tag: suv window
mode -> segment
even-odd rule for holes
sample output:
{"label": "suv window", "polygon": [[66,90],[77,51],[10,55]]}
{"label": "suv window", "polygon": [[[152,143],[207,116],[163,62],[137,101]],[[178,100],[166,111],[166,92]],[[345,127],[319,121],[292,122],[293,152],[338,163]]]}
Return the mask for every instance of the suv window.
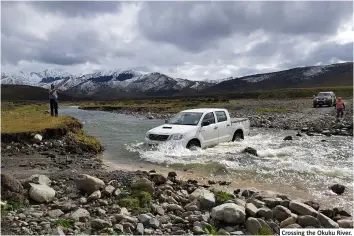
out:
{"label": "suv window", "polygon": [[218,122],[222,122],[227,121],[227,117],[225,112],[223,111],[217,111],[215,112],[217,117]]}
{"label": "suv window", "polygon": [[332,94],[331,93],[321,92],[319,93],[318,94],[319,97],[326,96],[332,96]]}
{"label": "suv window", "polygon": [[204,121],[208,121],[211,123],[209,124],[214,124],[215,122],[215,117],[213,113],[214,112],[209,112],[211,113],[208,113],[204,116],[203,121],[204,123]]}

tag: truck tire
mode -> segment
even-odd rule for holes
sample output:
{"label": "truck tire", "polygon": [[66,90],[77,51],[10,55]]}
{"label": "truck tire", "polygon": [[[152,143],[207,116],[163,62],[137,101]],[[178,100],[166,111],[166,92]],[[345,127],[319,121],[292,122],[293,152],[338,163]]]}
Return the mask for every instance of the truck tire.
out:
{"label": "truck tire", "polygon": [[187,149],[193,150],[197,150],[195,149],[200,148],[200,143],[196,140],[193,140],[189,141],[187,145]]}
{"label": "truck tire", "polygon": [[318,106],[314,103],[313,106],[315,108]]}
{"label": "truck tire", "polygon": [[232,141],[235,142],[233,141],[238,141],[244,139],[243,132],[241,131],[236,131],[234,134]]}

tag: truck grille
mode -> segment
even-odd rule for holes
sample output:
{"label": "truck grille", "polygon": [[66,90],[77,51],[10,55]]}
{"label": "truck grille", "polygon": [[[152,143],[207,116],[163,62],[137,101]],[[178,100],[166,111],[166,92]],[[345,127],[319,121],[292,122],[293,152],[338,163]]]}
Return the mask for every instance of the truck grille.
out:
{"label": "truck grille", "polygon": [[168,139],[169,135],[163,135],[153,134],[149,134],[149,138],[150,140],[159,141],[166,141]]}

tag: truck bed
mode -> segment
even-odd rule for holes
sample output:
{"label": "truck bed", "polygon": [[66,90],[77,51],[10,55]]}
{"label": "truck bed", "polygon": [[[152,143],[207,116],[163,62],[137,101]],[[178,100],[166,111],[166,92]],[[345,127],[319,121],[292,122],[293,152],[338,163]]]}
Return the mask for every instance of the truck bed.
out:
{"label": "truck bed", "polygon": [[238,123],[250,120],[247,118],[230,118],[232,124],[233,123]]}

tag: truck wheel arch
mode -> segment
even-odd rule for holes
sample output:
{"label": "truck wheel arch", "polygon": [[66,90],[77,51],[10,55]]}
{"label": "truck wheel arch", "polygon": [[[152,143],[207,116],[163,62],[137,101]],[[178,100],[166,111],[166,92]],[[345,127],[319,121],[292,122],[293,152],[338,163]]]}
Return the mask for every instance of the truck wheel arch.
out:
{"label": "truck wheel arch", "polygon": [[244,139],[244,134],[242,129],[237,129],[239,130],[236,130],[233,136],[232,142],[233,141],[234,141],[238,139]]}
{"label": "truck wheel arch", "polygon": [[201,144],[199,139],[195,138],[191,140],[187,143],[186,148],[189,149],[193,146],[196,146],[201,147]]}

